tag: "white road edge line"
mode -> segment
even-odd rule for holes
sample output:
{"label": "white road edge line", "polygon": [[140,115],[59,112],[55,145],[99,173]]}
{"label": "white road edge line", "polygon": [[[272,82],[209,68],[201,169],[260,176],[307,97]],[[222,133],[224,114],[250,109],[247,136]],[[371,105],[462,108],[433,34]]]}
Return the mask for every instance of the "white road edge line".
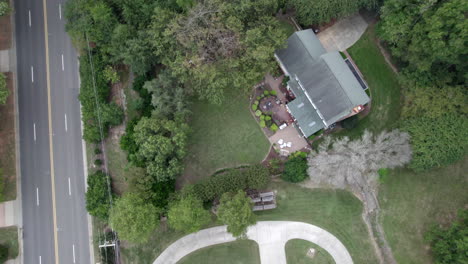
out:
{"label": "white road edge line", "polygon": [[67,116],[65,113],[65,130],[67,131],[68,130],[67,123]]}
{"label": "white road edge line", "polygon": [[75,248],[74,244],[72,245],[73,251],[73,263],[77,263],[75,261]]}
{"label": "white road edge line", "polygon": [[33,123],[33,127],[34,137],[34,141],[36,141],[36,128],[35,123]]}
{"label": "white road edge line", "polygon": [[39,256],[39,264],[43,263],[42,262],[41,256]]}
{"label": "white road edge line", "polygon": [[64,57],[62,53],[61,57],[62,67],[62,71],[64,71]]}
{"label": "white road edge line", "polygon": [[59,15],[60,21],[62,18],[61,5],[60,3],[59,5]]}
{"label": "white road edge line", "polygon": [[36,194],[37,202],[37,206],[39,206],[39,192],[37,187],[36,190]]}
{"label": "white road edge line", "polygon": [[29,9],[28,12],[29,16],[28,14],[29,20],[29,27],[31,27],[31,12]]}
{"label": "white road edge line", "polygon": [[68,180],[69,194],[70,197],[71,195],[71,181],[69,176]]}
{"label": "white road edge line", "polygon": [[33,84],[34,82],[34,70],[32,65],[31,67],[31,78]]}

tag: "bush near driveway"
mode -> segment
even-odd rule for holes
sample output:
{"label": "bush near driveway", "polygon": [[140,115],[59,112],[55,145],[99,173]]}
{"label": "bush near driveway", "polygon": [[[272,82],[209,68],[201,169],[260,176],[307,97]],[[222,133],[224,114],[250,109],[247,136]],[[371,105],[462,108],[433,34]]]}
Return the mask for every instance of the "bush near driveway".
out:
{"label": "bush near driveway", "polygon": [[285,164],[283,173],[281,176],[282,179],[289,182],[293,182],[295,183],[300,182],[306,179],[307,177],[307,171],[308,167],[306,158],[305,158],[301,156],[295,156],[288,159]]}

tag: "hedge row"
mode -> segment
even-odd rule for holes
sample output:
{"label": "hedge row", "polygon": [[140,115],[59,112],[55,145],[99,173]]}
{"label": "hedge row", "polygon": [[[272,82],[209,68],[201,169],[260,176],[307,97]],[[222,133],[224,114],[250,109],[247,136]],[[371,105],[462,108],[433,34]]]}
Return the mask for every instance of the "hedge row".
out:
{"label": "hedge row", "polygon": [[193,185],[189,185],[183,190],[188,194],[192,194],[205,202],[211,201],[218,197],[220,197],[223,193],[249,189],[262,189],[266,187],[270,179],[269,170],[260,164],[249,167],[234,169],[229,169],[219,174],[214,175]]}

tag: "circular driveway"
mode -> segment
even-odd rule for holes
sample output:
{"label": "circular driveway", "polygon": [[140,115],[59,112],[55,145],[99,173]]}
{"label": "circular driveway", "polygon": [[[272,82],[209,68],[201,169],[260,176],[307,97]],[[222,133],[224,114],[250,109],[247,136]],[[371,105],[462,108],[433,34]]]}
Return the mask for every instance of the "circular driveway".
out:
{"label": "circular driveway", "polygon": [[[256,241],[259,246],[261,263],[266,264],[286,264],[285,246],[286,242],[292,239],[301,239],[309,241],[316,244],[326,250],[332,257],[336,264],[352,264],[353,262],[349,253],[342,243],[333,235],[322,228],[309,224],[301,222],[283,221],[262,221],[248,228],[247,235],[248,239]],[[231,234],[227,232],[226,226],[219,226],[200,231],[183,237],[172,244],[152,263],[155,264],[174,264],[185,256],[199,249],[210,246],[230,242],[236,240]]]}

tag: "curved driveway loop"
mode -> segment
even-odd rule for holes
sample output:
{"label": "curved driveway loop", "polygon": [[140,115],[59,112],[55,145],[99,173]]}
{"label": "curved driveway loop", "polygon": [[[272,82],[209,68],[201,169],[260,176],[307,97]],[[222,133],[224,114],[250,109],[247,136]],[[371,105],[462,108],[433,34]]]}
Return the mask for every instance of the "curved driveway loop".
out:
{"label": "curved driveway loop", "polygon": [[[261,262],[264,264],[286,264],[285,247],[286,242],[291,239],[301,239],[309,241],[316,244],[326,250],[333,258],[336,264],[352,264],[353,262],[349,253],[342,243],[334,236],[323,229],[313,225],[301,222],[281,221],[262,221],[253,226],[249,227],[247,234],[248,238],[257,242],[259,246]],[[235,241],[234,237],[226,231],[226,226],[219,226],[200,231],[186,236],[178,240],[168,247],[152,264],[174,264],[185,256],[199,249],[210,246]]]}

